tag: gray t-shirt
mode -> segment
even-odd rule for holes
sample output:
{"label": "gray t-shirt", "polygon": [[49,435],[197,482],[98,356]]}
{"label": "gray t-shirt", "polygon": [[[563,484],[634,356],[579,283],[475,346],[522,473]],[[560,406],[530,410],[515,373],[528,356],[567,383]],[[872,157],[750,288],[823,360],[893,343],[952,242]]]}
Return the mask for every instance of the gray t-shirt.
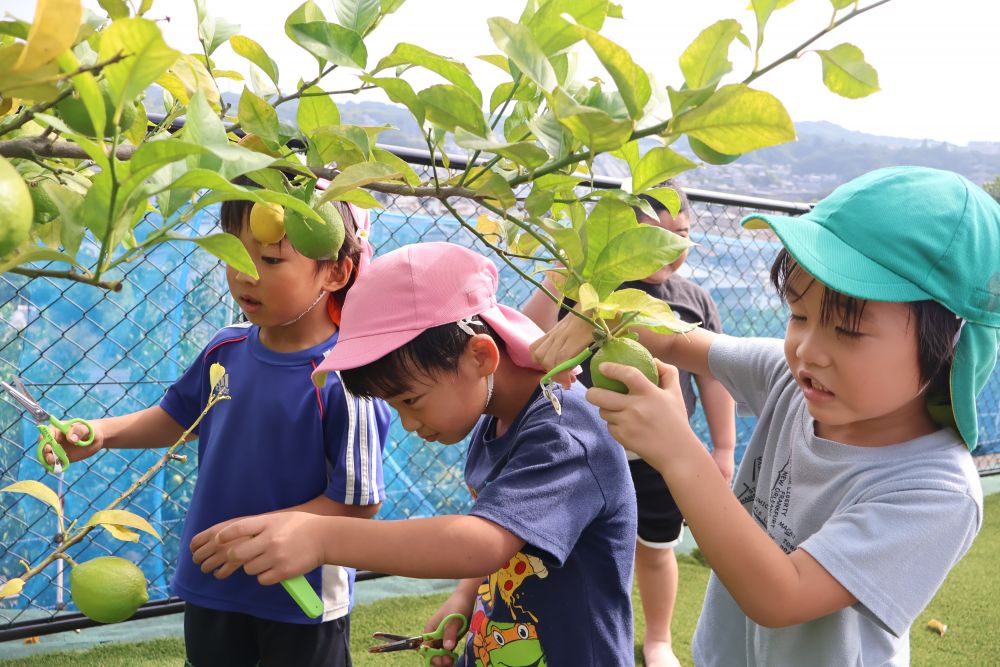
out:
{"label": "gray t-shirt", "polygon": [[950,569],[967,552],[982,523],[982,490],[973,460],[956,432],[948,428],[901,444],[875,448],[851,446],[817,437],[804,399],[788,368],[780,340],[731,338],[720,334],[711,347],[709,358],[711,372],[729,389],[741,411],[759,419],[735,479],[734,490],[744,506],[786,553],[801,547],[859,600],[855,605],[806,623],[779,629],[760,627],[745,615],[713,572],[693,642],[694,661],[698,666],[769,665],[909,665],[909,627],[939,589]]}

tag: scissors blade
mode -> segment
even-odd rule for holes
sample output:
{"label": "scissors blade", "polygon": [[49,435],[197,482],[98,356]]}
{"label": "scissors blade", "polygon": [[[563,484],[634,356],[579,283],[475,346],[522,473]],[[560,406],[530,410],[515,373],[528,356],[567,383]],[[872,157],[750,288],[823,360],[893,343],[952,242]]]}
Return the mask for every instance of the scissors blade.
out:
{"label": "scissors blade", "polygon": [[13,379],[15,387],[6,382],[0,381],[0,386],[27,411],[31,413],[36,422],[43,423],[48,420],[49,414],[31,397],[20,378],[16,377]]}
{"label": "scissors blade", "polygon": [[423,636],[410,637],[406,636],[387,633],[374,633],[372,638],[387,640],[389,643],[377,645],[369,647],[369,653],[375,653],[392,652],[404,650],[410,650],[418,648],[424,641]]}

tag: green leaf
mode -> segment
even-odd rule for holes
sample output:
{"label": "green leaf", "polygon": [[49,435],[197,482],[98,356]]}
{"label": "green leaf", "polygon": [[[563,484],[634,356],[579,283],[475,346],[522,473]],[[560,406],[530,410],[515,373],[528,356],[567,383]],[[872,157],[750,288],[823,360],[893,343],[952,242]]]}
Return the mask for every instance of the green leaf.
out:
{"label": "green leaf", "polygon": [[456,127],[461,127],[479,136],[485,137],[489,132],[482,110],[478,103],[467,94],[463,89],[456,86],[445,84],[438,84],[418,92],[418,98],[425,107],[427,120],[446,130],[454,132]]}
{"label": "green leaf", "polygon": [[59,118],[42,113],[36,113],[33,119],[59,131],[66,138],[71,140],[87,153],[88,157],[102,170],[110,170],[110,162],[102,144],[97,143],[91,139],[74,131]]}
{"label": "green leaf", "polygon": [[31,496],[47,504],[55,510],[58,515],[62,516],[62,504],[57,493],[47,486],[38,481],[32,480],[24,480],[9,485],[1,489],[0,492],[23,493]]}
{"label": "green leaf", "polygon": [[511,74],[508,58],[497,54],[491,54],[487,55],[475,56],[478,59],[493,65],[508,74]]}
{"label": "green leaf", "polygon": [[545,150],[536,144],[528,141],[518,142],[501,142],[492,137],[485,139],[459,128],[455,132],[455,142],[461,147],[472,150],[477,150],[500,155],[532,170],[537,168],[545,163],[549,157]]}
{"label": "green leaf", "polygon": [[618,89],[632,118],[639,119],[651,95],[651,89],[648,76],[632,59],[626,50],[598,33],[578,25],[577,29],[584,36],[602,64],[615,82]]}
{"label": "green leaf", "polygon": [[[147,520],[129,511],[114,509],[109,510],[102,510],[94,513],[84,526],[109,525],[122,526],[143,531],[159,539],[161,539],[156,530],[149,524]],[[242,248],[242,243],[237,240]]]}
{"label": "green leaf", "polygon": [[601,30],[609,7],[607,0],[551,0],[542,5],[528,20],[527,25],[545,54],[551,56],[562,52],[583,38],[574,25],[561,17],[565,14],[571,16],[576,23],[596,31]]}
{"label": "green leaf", "polygon": [[597,306],[597,315],[606,319],[614,318],[627,313],[637,313],[641,315],[634,319],[630,328],[641,326],[655,332],[664,334],[685,333],[696,328],[698,323],[685,323],[677,317],[666,303],[641,290],[629,288],[612,292],[606,299]]}
{"label": "green leaf", "polygon": [[372,73],[373,74],[388,68],[409,65],[419,66],[434,72],[438,74],[463,90],[475,101],[477,108],[482,106],[482,93],[471,77],[468,69],[463,63],[435,54],[415,45],[406,43],[401,43],[396,45],[392,53],[382,59]]}
{"label": "green leaf", "polygon": [[[95,77],[91,72],[83,72],[71,78],[74,87],[86,109],[96,136],[101,137],[105,136],[105,127],[108,114],[105,106],[104,97]],[[79,70],[80,64],[72,50],[65,50],[56,60],[62,70],[68,72]]]}
{"label": "green leaf", "polygon": [[376,182],[401,178],[401,172],[387,164],[375,162],[366,162],[347,167],[340,172],[331,182],[320,198],[319,203],[329,201],[339,194]]}
{"label": "green leaf", "polygon": [[409,185],[413,187],[420,185],[422,180],[407,162],[393,153],[387,150],[375,147],[372,151],[372,155],[377,162],[385,164],[400,172],[404,181]]}
{"label": "green leaf", "polygon": [[624,203],[614,199],[602,199],[593,208],[585,223],[584,229],[586,240],[586,262],[581,273],[585,279],[590,278],[602,253],[612,239],[631,229],[637,228],[638,224],[633,209]]}
{"label": "green leaf", "polygon": [[269,144],[270,148],[275,148],[281,144],[279,136],[278,118],[276,110],[267,102],[245,87],[239,100],[238,113],[239,122],[245,131],[256,135]]}
{"label": "green leaf", "polygon": [[557,81],[555,72],[545,53],[537,43],[528,27],[510,21],[500,16],[488,19],[490,33],[495,43],[525,75],[544,91],[549,91],[556,87]]}
{"label": "green leaf", "polygon": [[650,225],[638,225],[611,238],[593,266],[590,280],[602,299],[625,281],[645,278],[676,259],[690,245],[689,241],[658,227]]}
{"label": "green leaf", "polygon": [[615,119],[603,110],[580,105],[561,88],[557,88],[552,100],[552,107],[559,122],[570,130],[573,136],[596,153],[616,150],[628,142],[634,129],[634,122],[628,119],[622,120]]}
{"label": "green leaf", "polygon": [[546,214],[551,208],[554,198],[554,194],[550,191],[540,188],[535,184],[532,189],[531,193],[527,196],[524,202],[524,208],[530,216],[540,217]]}
{"label": "green leaf", "polygon": [[173,241],[191,241],[218,258],[237,271],[254,278],[259,277],[255,266],[245,247],[238,237],[228,233],[217,233],[202,237],[187,237],[173,233],[168,233],[166,240]]}
{"label": "green leaf", "polygon": [[311,86],[302,91],[309,94],[300,98],[296,118],[299,129],[307,136],[320,127],[340,124],[340,115],[338,107],[330,95],[322,94],[322,89],[315,86]]}
{"label": "green leaf", "polygon": [[662,204],[668,211],[672,217],[676,217],[680,211],[681,201],[679,193],[672,188],[665,187],[659,188],[652,188],[642,193],[646,196],[652,197]]}
{"label": "green leaf", "polygon": [[555,240],[559,248],[565,255],[565,259],[569,266],[574,267],[578,267],[582,265],[585,259],[584,243],[581,237],[580,231],[574,228],[561,225],[551,222],[547,222],[544,226],[545,231]]}
{"label": "green leaf", "polygon": [[360,36],[354,31],[336,24],[323,21],[314,21],[310,22],[292,24],[287,26],[290,37],[294,42],[318,58],[344,67],[365,69],[367,61],[367,50]]}
{"label": "green leaf", "polygon": [[[751,0],[751,6],[755,14],[757,22],[757,32],[756,49],[759,50],[764,40],[764,32],[765,26],[771,14],[775,11],[790,4],[795,0]],[[842,2],[845,0],[832,0],[836,6],[838,1]],[[855,0],[849,0],[848,4],[852,3]]]}
{"label": "green leaf", "polygon": [[714,88],[721,78],[732,70],[732,64],[729,59],[729,50],[734,39],[743,32],[741,25],[735,19],[724,19],[703,30],[700,34],[682,54],[679,60],[681,70],[684,76],[687,87],[695,90],[710,86]]}
{"label": "green leaf", "polygon": [[[831,3],[836,10],[841,10],[846,8],[856,3],[856,0],[831,0]],[[781,5],[789,4],[792,0],[785,0]]]}
{"label": "green leaf", "polygon": [[257,42],[247,37],[240,35],[235,35],[229,40],[234,52],[248,60],[262,70],[276,86],[278,85],[279,75],[278,65]]}
{"label": "green leaf", "polygon": [[696,167],[695,163],[667,147],[655,147],[646,152],[639,161],[632,173],[632,192],[637,194],[674,176]]}
{"label": "green leaf", "polygon": [[501,208],[506,209],[512,208],[516,203],[516,198],[512,189],[505,179],[499,174],[495,173],[491,173],[485,184],[476,189],[475,194],[486,199],[495,201]]}
{"label": "green leaf", "polygon": [[205,0],[195,0],[196,12],[198,20],[198,33],[199,39],[205,47],[208,55],[212,54],[220,45],[239,32],[239,25],[209,14],[205,11]]}
{"label": "green leaf", "polygon": [[536,138],[541,142],[547,153],[555,159],[562,158],[569,154],[571,142],[573,136],[554,114],[550,112],[546,112],[528,120],[528,126]]}
{"label": "green leaf", "polygon": [[597,306],[599,299],[597,292],[590,283],[585,282],[580,285],[578,294],[579,298],[579,305],[582,312],[587,313]]}
{"label": "green leaf", "polygon": [[864,60],[864,53],[857,47],[848,43],[843,43],[828,50],[816,50],[823,62],[823,80],[827,87],[833,92],[848,98],[862,98],[879,90],[878,76],[876,70]]}
{"label": "green leaf", "polygon": [[423,126],[425,118],[425,109],[423,104],[408,82],[400,78],[380,78],[364,75],[359,77],[362,81],[376,85],[383,89],[392,101],[406,106],[414,117],[419,127]]}
{"label": "green leaf", "polygon": [[335,9],[340,25],[353,31],[363,36],[374,23],[380,12],[380,0],[336,0]]}
{"label": "green leaf", "polygon": [[688,138],[689,145],[692,151],[698,157],[708,164],[717,165],[723,165],[731,163],[740,157],[739,155],[727,155],[714,150],[702,142],[690,136]]}
{"label": "green leaf", "polygon": [[50,248],[37,246],[29,246],[17,252],[7,256],[0,261],[0,274],[4,273],[15,267],[36,262],[63,262],[71,265],[77,268],[83,268],[76,262],[74,257]]}
{"label": "green leaf", "polygon": [[376,199],[368,192],[362,189],[356,189],[334,196],[331,200],[347,202],[366,209],[377,208],[384,208],[384,205]]}
{"label": "green leaf", "polygon": [[381,0],[381,9],[384,14],[390,14],[395,12],[403,5],[406,0]]}
{"label": "green leaf", "polygon": [[732,84],[721,88],[704,104],[673,119],[668,127],[667,136],[674,136],[684,133],[704,143],[714,150],[727,155],[737,155],[794,140],[795,129],[787,112],[779,101],[768,93],[751,89],[742,84]]}
{"label": "green leaf", "polygon": [[128,17],[130,15],[129,8],[125,0],[98,0],[99,5],[108,15],[111,19],[115,20]]}
{"label": "green leaf", "polygon": [[142,18],[127,18],[114,21],[101,33],[100,46],[98,53],[99,61],[107,60],[121,53],[127,56],[124,60],[105,67],[101,72],[108,83],[110,99],[117,109],[127,100],[132,101],[172,66],[179,56],[179,52],[167,46],[156,23]]}

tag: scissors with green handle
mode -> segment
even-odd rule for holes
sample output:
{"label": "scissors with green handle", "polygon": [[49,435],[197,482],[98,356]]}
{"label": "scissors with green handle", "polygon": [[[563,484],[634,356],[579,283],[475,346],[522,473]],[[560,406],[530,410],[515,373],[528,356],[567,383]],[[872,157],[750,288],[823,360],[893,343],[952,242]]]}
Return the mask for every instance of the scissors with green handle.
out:
{"label": "scissors with green handle", "polygon": [[461,626],[456,636],[461,637],[468,628],[468,620],[463,614],[453,613],[444,617],[435,631],[412,636],[400,635],[379,632],[373,634],[373,638],[389,642],[368,648],[370,653],[379,653],[406,650],[416,650],[425,665],[430,665],[433,658],[440,656],[445,656],[457,661],[460,656],[454,651],[428,645],[427,642],[435,642],[443,640],[444,632],[450,622],[454,620],[461,620]]}
{"label": "scissors with green handle", "polygon": [[[41,435],[36,452],[36,456],[39,461],[49,472],[60,473],[69,467],[70,462],[64,448],[55,438],[49,428],[50,425],[62,432],[68,439],[74,425],[79,423],[87,428],[87,436],[74,442],[74,445],[84,447],[93,443],[95,432],[90,423],[85,420],[76,418],[60,420],[51,415],[38,404],[30,395],[20,377],[13,377],[13,385],[0,380],[0,386],[27,411],[31,414]],[[57,460],[54,465],[48,463],[44,454],[45,445],[50,447]]]}
{"label": "scissors with green handle", "polygon": [[283,588],[298,605],[303,612],[310,618],[316,618],[323,614],[324,608],[323,602],[303,575],[300,575],[289,579],[281,581]]}

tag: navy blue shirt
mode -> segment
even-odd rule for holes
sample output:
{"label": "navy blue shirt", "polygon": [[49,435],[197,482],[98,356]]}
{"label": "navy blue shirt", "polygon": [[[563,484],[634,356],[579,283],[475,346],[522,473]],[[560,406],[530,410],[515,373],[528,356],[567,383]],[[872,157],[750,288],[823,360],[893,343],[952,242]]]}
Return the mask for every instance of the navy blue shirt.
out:
{"label": "navy blue shirt", "polygon": [[601,666],[631,664],[633,653],[633,627],[631,587],[636,528],[635,494],[623,448],[611,437],[596,408],[584,399],[584,389],[575,384],[571,390],[555,389],[562,403],[562,416],[556,414],[551,403],[538,391],[507,431],[495,438],[495,418],[482,418],[470,444],[465,479],[476,500],[470,514],[490,520],[526,541],[524,549],[481,584],[461,665],[498,664],[537,665],[543,657],[547,665]]}
{"label": "navy blue shirt", "polygon": [[314,386],[309,375],[336,342],[337,334],[315,347],[292,353],[279,353],[268,349],[259,341],[259,327],[241,324],[220,330],[195,362],[167,392],[160,406],[183,427],[191,424],[203,410],[210,392],[209,367],[218,362],[226,368],[231,399],[215,404],[198,427],[198,477],[182,531],[179,563],[171,582],[174,594],[203,608],[244,613],[271,620],[296,623],[315,623],[347,615],[352,602],[354,570],[326,565],[306,575],[324,602],[325,613],[317,620],[307,618],[280,585],[264,587],[241,569],[223,581],[201,572],[187,550],[192,538],[202,530],[234,517],[264,513],[295,506],[323,495],[343,504],[373,505],[383,501],[382,450],[390,419],[389,408],[380,401],[362,400],[346,392],[335,373],[321,390]]}

